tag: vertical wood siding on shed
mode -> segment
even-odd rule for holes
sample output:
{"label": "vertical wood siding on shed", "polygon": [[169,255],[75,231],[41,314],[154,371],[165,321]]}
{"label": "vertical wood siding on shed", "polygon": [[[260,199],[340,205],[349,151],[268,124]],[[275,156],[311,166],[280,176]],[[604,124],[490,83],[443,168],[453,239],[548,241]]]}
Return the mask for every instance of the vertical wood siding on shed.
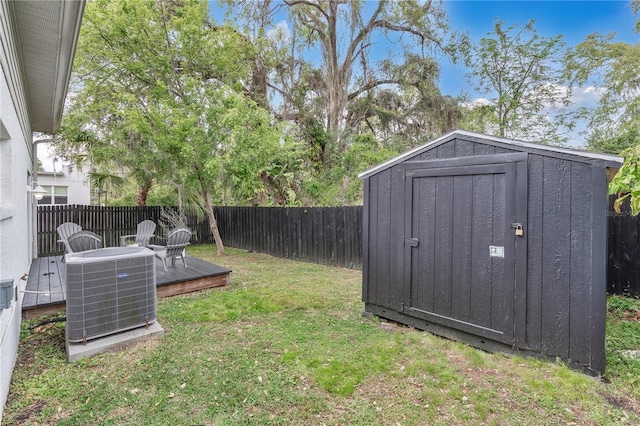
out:
{"label": "vertical wood siding on shed", "polygon": [[[526,295],[526,323],[523,340],[518,342],[519,347],[603,369],[604,359],[591,359],[592,353],[604,352],[604,312],[605,282],[604,269],[593,263],[593,256],[604,256],[603,248],[594,248],[594,243],[602,245],[607,241],[600,241],[598,235],[605,236],[602,229],[593,229],[593,222],[603,222],[606,209],[606,177],[604,168],[581,162],[529,153],[528,168],[528,211],[526,235],[527,241],[527,272],[526,289],[515,294]],[[397,310],[402,297],[404,277],[402,271],[403,235],[402,218],[398,217],[399,207],[403,201],[401,176],[396,165],[369,177],[365,212],[369,229],[363,231],[368,234],[365,280],[367,294],[362,294],[366,302]],[[480,155],[510,153],[519,151],[457,138],[450,140],[421,153],[405,161],[419,161]],[[457,287],[461,294],[471,277],[464,271],[452,269]],[[433,242],[446,251],[454,251],[467,257],[467,248],[443,240]],[[445,256],[433,265],[422,265],[419,270],[411,273],[429,274],[428,268],[447,268]],[[449,226],[471,227],[469,232],[478,233],[480,224],[466,224],[457,222],[453,211]],[[454,210],[469,208],[470,200],[454,200]],[[419,196],[429,197],[428,188],[418,190]],[[457,300],[453,304],[465,304],[464,300]],[[483,295],[470,295],[480,300]]]}
{"label": "vertical wood siding on shed", "polygon": [[370,250],[368,267],[369,271],[368,299],[383,306],[390,306],[391,278],[390,273],[393,247],[391,227],[393,222],[391,215],[391,197],[392,191],[390,170],[372,177],[370,184],[369,194],[373,208],[369,210],[370,215],[369,222],[369,239],[368,243]]}

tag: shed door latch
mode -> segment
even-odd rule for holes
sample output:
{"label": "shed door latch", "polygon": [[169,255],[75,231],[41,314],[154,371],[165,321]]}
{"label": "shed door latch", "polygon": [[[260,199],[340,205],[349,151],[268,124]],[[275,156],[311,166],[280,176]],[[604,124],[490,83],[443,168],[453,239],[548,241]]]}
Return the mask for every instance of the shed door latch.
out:
{"label": "shed door latch", "polygon": [[417,247],[419,244],[419,240],[416,238],[403,238],[404,240],[404,244],[413,247]]}

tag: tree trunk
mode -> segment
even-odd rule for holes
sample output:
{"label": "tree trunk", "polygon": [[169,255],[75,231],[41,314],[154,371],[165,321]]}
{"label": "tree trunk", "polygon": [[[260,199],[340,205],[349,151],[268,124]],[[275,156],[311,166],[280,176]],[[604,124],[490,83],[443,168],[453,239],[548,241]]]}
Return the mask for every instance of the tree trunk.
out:
{"label": "tree trunk", "polygon": [[135,206],[145,206],[150,189],[150,185],[140,185],[138,188],[138,192],[135,204],[137,205]]}
{"label": "tree trunk", "polygon": [[328,100],[327,121],[327,131],[335,141],[340,133],[340,118],[346,106],[344,102],[345,98],[343,94],[346,86],[348,82],[343,79],[343,71],[338,62],[337,26],[339,1],[333,0],[329,2],[329,10],[327,14],[327,36],[324,49],[325,60],[327,69]]}
{"label": "tree trunk", "polygon": [[213,208],[211,201],[210,195],[208,190],[203,190],[203,194],[202,192],[206,213],[210,223],[210,228],[213,235],[214,239],[217,249],[217,255],[219,256],[224,255],[224,246],[219,231]]}

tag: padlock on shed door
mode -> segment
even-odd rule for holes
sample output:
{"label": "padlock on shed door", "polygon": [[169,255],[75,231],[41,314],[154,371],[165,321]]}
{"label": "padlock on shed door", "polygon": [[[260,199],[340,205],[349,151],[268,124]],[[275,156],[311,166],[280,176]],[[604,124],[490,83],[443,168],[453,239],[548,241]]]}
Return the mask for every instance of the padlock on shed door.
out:
{"label": "padlock on shed door", "polygon": [[522,225],[518,223],[515,228],[515,235],[518,236],[522,236],[524,235],[524,231]]}
{"label": "padlock on shed door", "polygon": [[523,227],[521,223],[512,223],[511,226],[511,228],[515,229],[515,235],[518,236],[524,236],[524,231]]}

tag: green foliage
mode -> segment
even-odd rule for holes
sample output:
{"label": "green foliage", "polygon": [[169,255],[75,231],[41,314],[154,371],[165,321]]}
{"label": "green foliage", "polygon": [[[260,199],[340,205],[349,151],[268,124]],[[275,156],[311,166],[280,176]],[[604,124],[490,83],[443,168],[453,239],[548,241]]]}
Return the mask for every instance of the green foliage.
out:
{"label": "green foliage", "polygon": [[[173,206],[180,205],[179,195],[174,186],[168,185],[154,185],[149,191],[146,200],[146,205],[153,206]],[[138,195],[138,186],[131,182],[130,181],[117,189],[109,191],[109,206],[130,206],[135,205]]]}
{"label": "green foliage", "polygon": [[565,73],[575,85],[606,88],[601,92],[596,106],[585,109],[582,113],[588,123],[586,136],[590,147],[608,152],[619,153],[614,151],[623,146],[626,138],[630,142],[637,137],[637,130],[640,125],[640,97],[638,93],[637,70],[640,66],[640,43],[634,45],[621,42],[613,42],[614,34],[604,35],[596,33],[590,35],[581,43],[568,52]]}
{"label": "green foliage", "polygon": [[[610,184],[609,192],[618,196],[615,207],[618,211],[623,201],[628,198],[633,214],[640,212],[640,172],[638,168],[640,137],[640,99],[638,87],[637,71],[640,67],[640,42],[635,45],[621,42],[614,42],[614,34],[604,35],[596,33],[590,35],[567,55],[566,73],[572,80],[574,84],[585,86],[604,87],[596,106],[582,110],[583,117],[587,120],[587,136],[589,148],[596,150],[622,155],[626,158],[624,164]],[[639,2],[635,1],[631,4],[637,14]]]}
{"label": "green foliage", "polygon": [[[361,198],[359,181],[353,168],[370,167],[370,159],[354,160],[352,136],[372,134],[384,148],[394,152],[456,128],[461,113],[456,100],[441,95],[437,83],[439,68],[432,51],[442,52],[454,60],[464,57],[469,49],[468,38],[450,32],[442,4],[410,0],[402,3],[383,1],[365,9],[363,1],[325,2],[221,1],[227,12],[225,25],[216,25],[209,14],[208,3],[195,0],[160,2],[152,0],[97,0],[87,3],[76,56],[71,100],[62,128],[63,142],[58,146],[60,155],[68,159],[87,158],[98,173],[116,175],[134,181],[138,190],[118,189],[114,203],[166,203],[172,194],[157,194],[156,187],[173,188],[180,203],[197,195],[199,204],[282,205],[351,203]],[[376,64],[368,60],[372,37],[377,34],[396,41],[403,58],[388,58]],[[290,33],[274,23],[277,12],[285,10],[289,13]],[[322,51],[319,65],[305,59],[307,52]]]}
{"label": "green foliage", "polygon": [[[353,134],[373,134],[385,147],[394,139],[402,139],[403,146],[416,146],[418,140],[438,136],[455,128],[460,115],[456,100],[441,95],[437,84],[439,69],[436,51],[456,60],[468,52],[468,38],[449,31],[443,5],[439,2],[410,1],[397,2],[385,0],[365,5],[365,1],[291,1],[277,2],[269,0],[239,1],[224,0],[228,22],[237,21],[253,43],[261,48],[253,68],[252,87],[265,87],[272,111],[284,120],[290,120],[300,143],[304,145],[303,172],[298,175],[306,178],[298,187],[302,190],[297,201],[315,204],[339,204],[355,198],[351,195],[330,199],[326,193],[351,192],[354,175],[350,173],[339,175],[344,155],[348,155]],[[386,37],[398,49],[376,63],[370,54],[374,37]],[[288,12],[287,30],[275,23],[282,12]],[[298,191],[292,184],[288,190]]]}
{"label": "green foliage", "polygon": [[76,93],[64,125],[65,144],[59,147],[67,153],[85,152],[94,166],[105,170],[118,168],[121,173],[135,180],[139,188],[136,202],[143,205],[151,188],[157,184],[181,188],[182,195],[188,198],[195,192],[201,194],[201,204],[225,201],[229,203],[267,203],[270,193],[266,182],[272,161],[279,161],[281,174],[291,172],[285,169],[290,163],[280,159],[290,157],[296,148],[284,138],[282,129],[267,112],[248,97],[242,82],[250,79],[256,48],[234,28],[211,24],[207,3],[193,0],[166,3],[151,1],[114,1],[98,0],[87,4],[77,55],[75,81]]}
{"label": "green foliage", "polygon": [[623,151],[624,159],[624,163],[612,180],[609,185],[609,193],[617,195],[614,205],[615,210],[619,212],[624,201],[629,197],[631,210],[634,215],[640,214],[640,145]]}
{"label": "green foliage", "polygon": [[308,177],[303,183],[303,188],[311,200],[315,200],[320,205],[330,206],[337,205],[353,205],[362,203],[363,185],[357,175],[396,156],[398,152],[381,144],[372,134],[354,135],[342,156],[336,155],[335,166]]}
{"label": "green foliage", "polygon": [[516,138],[542,142],[562,142],[561,129],[570,124],[564,109],[568,104],[571,93],[565,89],[563,76],[561,72],[564,47],[562,36],[550,37],[542,37],[537,34],[532,19],[523,28],[516,24],[505,28],[503,21],[496,20],[494,32],[481,39],[478,45],[473,48],[472,70],[469,76],[470,82],[479,92],[490,96],[491,108],[481,107],[480,112],[471,112],[475,119],[470,119],[474,126],[484,128],[483,133],[494,133],[503,137]]}
{"label": "green foliage", "polygon": [[341,166],[345,170],[352,173],[361,173],[372,167],[390,159],[396,155],[397,153],[385,147],[371,134],[354,135],[353,142],[349,146],[342,158]]}
{"label": "green foliage", "polygon": [[492,134],[499,134],[499,127],[496,121],[497,114],[495,105],[477,104],[473,104],[473,102],[466,102],[470,106],[463,109],[463,117],[460,123],[460,128],[466,130],[479,133]]}
{"label": "green foliage", "polygon": [[637,128],[632,128],[623,133],[605,140],[590,138],[588,146],[589,150],[617,155],[618,155],[636,146],[640,145],[640,133]]}

